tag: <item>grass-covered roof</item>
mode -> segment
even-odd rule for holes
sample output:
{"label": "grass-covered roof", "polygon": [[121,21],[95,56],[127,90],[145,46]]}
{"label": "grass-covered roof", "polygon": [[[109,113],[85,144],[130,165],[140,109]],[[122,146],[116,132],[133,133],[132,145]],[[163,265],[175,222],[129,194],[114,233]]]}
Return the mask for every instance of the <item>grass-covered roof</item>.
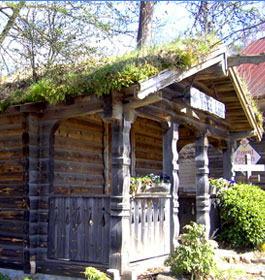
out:
{"label": "grass-covered roof", "polygon": [[160,46],[153,47],[132,52],[123,56],[118,57],[90,58],[82,63],[73,65],[58,65],[45,73],[40,74],[37,82],[33,81],[32,77],[28,76],[23,78],[19,74],[8,77],[2,79],[0,85],[0,110],[3,111],[10,105],[20,104],[32,102],[36,103],[41,102],[47,102],[51,104],[55,104],[67,100],[67,98],[82,95],[96,94],[98,96],[105,94],[109,94],[111,90],[121,90],[157,74],[163,70],[173,68],[187,69],[196,63],[208,54],[216,40],[212,38],[200,38],[196,39],[179,39],[173,42]]}

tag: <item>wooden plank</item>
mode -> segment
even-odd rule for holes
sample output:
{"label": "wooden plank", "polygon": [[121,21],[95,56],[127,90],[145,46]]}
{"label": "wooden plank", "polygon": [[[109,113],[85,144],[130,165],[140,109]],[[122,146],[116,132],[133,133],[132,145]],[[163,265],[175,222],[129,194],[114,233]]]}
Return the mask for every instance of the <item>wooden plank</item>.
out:
{"label": "wooden plank", "polygon": [[72,127],[66,126],[60,126],[57,130],[56,132],[56,136],[64,137],[78,140],[81,139],[86,141],[102,143],[102,135],[103,131],[97,132],[92,132],[88,130],[86,132],[83,128],[82,130],[78,129],[73,129]]}
{"label": "wooden plank", "polygon": [[84,162],[99,164],[103,164],[103,156],[101,152],[100,154],[94,153],[90,153],[78,151],[79,152],[75,151],[58,150],[58,149],[54,151],[54,160],[63,160],[67,161]]}
{"label": "wooden plank", "polygon": [[103,112],[103,101],[99,99],[93,98],[91,95],[91,100],[75,104],[69,105],[59,105],[55,106],[51,105],[45,110],[45,114],[43,118],[45,120],[55,120],[66,119],[70,117],[75,117],[86,114],[94,114],[98,112]]}
{"label": "wooden plank", "polygon": [[56,149],[65,150],[79,151],[86,152],[102,153],[103,147],[102,143],[88,142],[81,139],[82,140],[78,140],[78,142],[74,139],[69,139],[71,138],[66,139],[63,137],[57,137],[59,136],[55,137],[55,142],[54,146]]}
{"label": "wooden plank", "polygon": [[79,186],[71,185],[73,186],[61,185],[63,186],[58,185],[54,185],[53,190],[54,193],[57,194],[62,194],[69,195],[78,194],[82,195],[89,194],[103,194],[103,190],[102,186],[95,186],[91,187],[87,186]]}
{"label": "wooden plank", "polygon": [[69,173],[65,173],[55,172],[54,175],[54,184],[76,185],[90,186],[94,186],[101,185],[103,188],[104,183],[104,179],[103,175],[92,175]]}
{"label": "wooden plank", "polygon": [[24,117],[22,113],[21,115],[20,113],[18,114],[1,114],[0,117],[0,124],[1,126],[8,125],[19,124],[23,122],[24,121]]}
{"label": "wooden plank", "polygon": [[80,163],[81,162],[75,162],[59,160],[55,160],[54,165],[54,172],[76,173],[82,174],[101,175],[102,175],[104,171],[104,167],[103,164],[89,163],[84,162]]}

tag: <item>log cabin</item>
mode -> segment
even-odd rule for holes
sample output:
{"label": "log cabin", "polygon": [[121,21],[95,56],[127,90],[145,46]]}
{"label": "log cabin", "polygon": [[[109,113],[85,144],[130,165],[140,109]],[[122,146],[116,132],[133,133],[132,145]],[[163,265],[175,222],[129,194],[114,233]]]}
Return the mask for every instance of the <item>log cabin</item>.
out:
{"label": "log cabin", "polygon": [[[254,136],[261,140],[262,132],[236,70],[227,66],[227,50],[222,46],[209,53],[203,60],[186,70],[175,69],[165,70],[155,76],[123,90],[115,91],[101,97],[93,95],[75,97],[68,102],[52,105],[46,103],[24,104],[9,107],[0,117],[0,267],[19,270],[29,273],[53,274],[67,276],[82,277],[86,266],[93,266],[102,270],[117,269],[123,277],[132,277],[133,273],[138,274],[150,267],[161,265],[177,245],[180,228],[179,205],[179,190],[182,186],[179,176],[179,153],[190,144],[194,144],[194,179],[196,183],[196,222],[205,225],[206,231],[210,233],[210,209],[208,153],[209,144],[222,153],[224,165],[224,177],[230,179],[232,170],[231,145],[232,141],[246,137]],[[130,192],[130,176],[150,174],[170,174],[171,188],[170,193],[145,193],[131,197]]]}

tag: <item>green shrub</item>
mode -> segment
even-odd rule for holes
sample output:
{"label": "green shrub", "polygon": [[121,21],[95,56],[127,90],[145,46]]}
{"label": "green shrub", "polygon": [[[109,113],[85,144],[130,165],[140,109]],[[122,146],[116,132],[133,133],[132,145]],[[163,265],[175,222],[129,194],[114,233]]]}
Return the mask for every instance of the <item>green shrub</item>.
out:
{"label": "green shrub", "polygon": [[9,276],[5,275],[4,275],[0,273],[0,280],[10,280]]}
{"label": "green shrub", "polygon": [[186,233],[181,234],[179,237],[180,241],[180,245],[176,249],[166,261],[165,264],[170,267],[172,273],[176,275],[181,274],[187,274],[191,275],[192,279],[203,279],[204,276],[209,275],[214,271],[216,271],[215,254],[213,249],[217,247],[217,243],[215,241],[211,241],[207,240],[206,235],[205,228],[203,225],[199,225],[192,221],[191,224],[184,227]]}
{"label": "green shrub", "polygon": [[221,230],[218,236],[218,239],[230,243],[236,247],[253,247],[255,248],[265,243],[265,191],[261,190],[258,186],[243,184],[236,184],[228,188],[224,188],[219,191],[217,195],[219,199],[220,214],[221,220]]}
{"label": "green shrub", "polygon": [[85,277],[89,280],[110,280],[110,278],[103,272],[102,272],[99,270],[93,267],[86,267],[86,269],[84,273],[85,273]]}

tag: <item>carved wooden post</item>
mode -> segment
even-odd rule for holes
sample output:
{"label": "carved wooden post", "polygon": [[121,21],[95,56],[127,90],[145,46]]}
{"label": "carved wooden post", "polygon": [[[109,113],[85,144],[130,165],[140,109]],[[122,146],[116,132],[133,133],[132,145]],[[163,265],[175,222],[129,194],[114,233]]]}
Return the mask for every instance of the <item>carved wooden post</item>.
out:
{"label": "carved wooden post", "polygon": [[201,137],[196,139],[195,144],[195,150],[196,172],[196,182],[197,186],[196,193],[196,208],[197,214],[196,219],[196,223],[205,225],[206,231],[207,236],[209,236],[210,228],[210,214],[209,216],[210,208],[209,183],[208,176],[209,172],[208,165],[208,153],[207,155],[208,147],[208,140],[206,136],[202,135]]}
{"label": "carved wooden post", "polygon": [[231,140],[227,143],[228,146],[226,150],[223,150],[223,175],[225,179],[230,180],[234,180],[235,178],[235,174],[233,168],[233,159],[235,148],[235,141]]}
{"label": "carved wooden post", "polygon": [[179,183],[179,177],[178,173],[179,169],[178,160],[177,142],[179,137],[178,128],[179,125],[175,123],[169,123],[169,127],[164,130],[163,137],[163,172],[166,174],[171,176],[171,191],[172,195],[171,208],[171,219],[172,217],[171,224],[171,250],[173,251],[178,245],[178,240],[177,240],[179,233],[180,227],[178,215],[179,209],[178,193]]}
{"label": "carved wooden post", "polygon": [[130,180],[130,137],[131,121],[127,121],[123,116],[120,120],[113,120],[112,125],[112,176],[111,183],[112,187],[111,208],[110,243],[110,268],[119,269],[122,275],[128,270],[129,262],[130,236],[130,200],[129,196]]}
{"label": "carved wooden post", "polygon": [[[40,131],[39,135],[40,141],[40,152],[39,156],[40,168],[41,179],[39,183],[39,193],[42,206],[39,210],[41,215],[44,216],[46,215],[48,218],[49,210],[49,198],[52,191],[53,177],[53,160],[54,162],[53,153],[54,148],[53,146],[54,136],[54,132],[59,124],[57,120],[41,120],[40,125]],[[38,252],[38,258],[42,261],[48,259],[48,251],[51,249],[48,243],[48,250],[47,247],[48,225],[48,221],[46,222],[42,222],[41,232],[40,236]],[[43,243],[47,246],[42,246]]]}
{"label": "carved wooden post", "polygon": [[39,118],[38,114],[32,113],[26,113],[26,125],[27,127],[25,135],[24,133],[25,155],[27,162],[26,167],[24,175],[25,179],[24,182],[24,200],[28,210],[25,210],[24,219],[24,251],[24,272],[32,274],[36,272],[36,263],[37,249],[39,241],[38,229],[39,205],[39,187],[38,183],[40,178],[39,157],[39,150],[40,146],[38,134],[39,130]]}

